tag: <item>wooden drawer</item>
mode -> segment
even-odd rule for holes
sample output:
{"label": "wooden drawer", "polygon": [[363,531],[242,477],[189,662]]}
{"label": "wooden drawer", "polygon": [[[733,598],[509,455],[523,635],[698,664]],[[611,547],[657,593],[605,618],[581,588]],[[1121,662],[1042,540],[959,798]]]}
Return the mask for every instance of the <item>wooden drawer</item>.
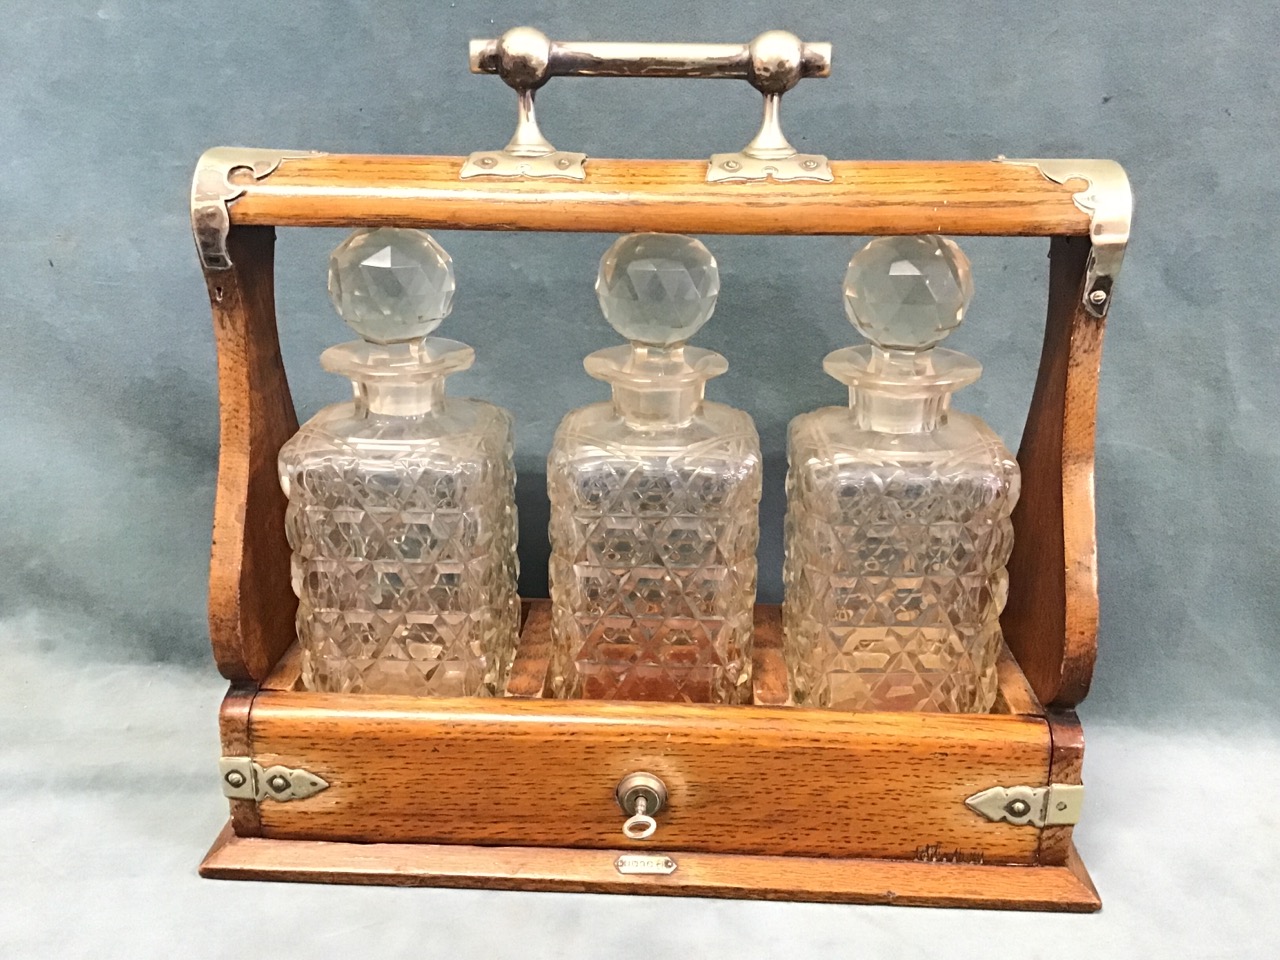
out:
{"label": "wooden drawer", "polygon": [[[325,790],[300,802],[261,801],[256,809],[257,835],[279,839],[516,845],[907,859],[947,857],[965,862],[1034,863],[1041,830],[992,822],[965,806],[965,799],[992,785],[1047,785],[1050,776],[1051,730],[1011,657],[1002,660],[1000,714],[971,716],[900,713],[845,713],[778,706],[651,705],[510,697],[439,699],[320,694],[298,690],[291,656],[274,677],[254,698],[247,718],[247,742],[257,763],[306,769],[329,783]],[[647,771],[663,779],[670,795],[654,839],[634,842],[623,837],[614,788],[628,772]],[[512,683],[538,694],[544,673],[548,604],[539,600],[528,617]],[[784,690],[776,608],[761,608],[757,626],[756,690],[765,697]]]}

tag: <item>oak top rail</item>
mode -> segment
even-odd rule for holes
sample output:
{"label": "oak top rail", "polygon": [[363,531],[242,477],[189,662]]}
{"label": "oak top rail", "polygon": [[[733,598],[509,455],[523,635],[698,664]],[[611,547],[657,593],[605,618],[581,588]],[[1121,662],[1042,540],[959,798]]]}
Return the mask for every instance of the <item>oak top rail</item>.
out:
{"label": "oak top rail", "polygon": [[690,233],[852,235],[922,233],[1016,236],[1088,236],[1091,217],[1072,200],[1082,181],[1052,182],[1034,167],[996,161],[833,161],[834,182],[707,183],[705,160],[589,159],[585,181],[491,178],[458,179],[465,157],[279,153],[278,164],[236,164],[234,148],[217,150],[232,197],[226,197],[231,226],[394,226],[424,228],[600,232],[673,231]]}

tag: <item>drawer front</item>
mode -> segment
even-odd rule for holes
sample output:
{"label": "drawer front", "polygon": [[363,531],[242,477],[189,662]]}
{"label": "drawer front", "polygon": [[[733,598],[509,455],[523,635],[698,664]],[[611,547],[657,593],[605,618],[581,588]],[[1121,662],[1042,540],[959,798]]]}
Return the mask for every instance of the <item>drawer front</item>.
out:
{"label": "drawer front", "polygon": [[[253,702],[249,726],[251,753],[260,764],[302,767],[327,781],[329,787],[304,800],[258,803],[261,835],[269,838],[566,847],[779,855],[940,859],[993,863],[1035,863],[1040,830],[989,821],[966,807],[964,799],[991,785],[1047,784],[1051,746],[1046,720],[1023,716],[942,716],[911,714],[844,714],[773,707],[718,707],[503,700],[419,700],[262,691]],[[633,842],[621,833],[625,817],[613,795],[619,780],[640,770],[661,778],[669,795],[652,838]]]}

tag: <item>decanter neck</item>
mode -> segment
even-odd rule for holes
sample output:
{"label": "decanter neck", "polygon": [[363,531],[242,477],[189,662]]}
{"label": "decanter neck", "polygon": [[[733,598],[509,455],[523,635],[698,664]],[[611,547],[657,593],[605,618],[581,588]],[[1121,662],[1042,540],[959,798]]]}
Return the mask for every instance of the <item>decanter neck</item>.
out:
{"label": "decanter neck", "polygon": [[927,398],[900,398],[858,388],[850,388],[850,403],[857,426],[861,429],[887,433],[914,433],[927,432],[945,424],[950,392]]}
{"label": "decanter neck", "polygon": [[357,414],[407,417],[422,416],[440,405],[445,396],[445,376],[440,376],[424,383],[382,382],[375,380],[352,380]]}
{"label": "decanter neck", "polygon": [[450,374],[468,368],[474,360],[474,353],[470,347],[452,340],[429,338],[422,341],[381,345],[364,342],[354,342],[331,347],[322,354],[321,363],[325,370],[346,376],[352,381],[356,411],[359,416],[373,415],[407,417],[422,416],[442,404],[445,396],[445,380]]}
{"label": "decanter neck", "polygon": [[612,386],[612,398],[615,409],[619,416],[633,426],[644,428],[663,426],[679,426],[689,423],[701,409],[704,401],[705,383],[668,389],[639,388],[616,382]]}
{"label": "decanter neck", "polygon": [[686,425],[701,411],[704,402],[706,381],[728,369],[723,356],[711,351],[679,345],[664,346],[633,343],[595,352],[586,358],[583,365],[592,376],[610,383],[615,411],[629,425],[642,429]]}
{"label": "decanter neck", "polygon": [[887,350],[869,344],[833,352],[823,361],[827,373],[848,385],[851,408],[858,428],[885,433],[920,433],[935,430],[946,423],[951,393],[979,379],[981,367],[976,360],[956,352],[939,348],[912,352]]}

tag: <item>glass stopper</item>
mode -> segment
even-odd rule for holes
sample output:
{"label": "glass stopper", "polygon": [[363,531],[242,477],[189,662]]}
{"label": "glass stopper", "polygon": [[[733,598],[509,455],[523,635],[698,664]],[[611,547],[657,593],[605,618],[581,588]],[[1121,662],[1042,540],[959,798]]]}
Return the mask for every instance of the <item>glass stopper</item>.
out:
{"label": "glass stopper", "polygon": [[871,241],[851,258],[843,289],[846,314],[855,328],[874,344],[886,350],[917,351],[933,347],[959,326],[974,291],[969,260],[956,243],[939,235],[882,237]]}
{"label": "glass stopper", "polygon": [[614,329],[629,340],[649,345],[668,346],[683,344],[708,320],[714,310],[719,288],[719,274],[715,258],[700,241],[684,235],[646,233],[621,236],[602,257],[596,288],[600,306],[607,320]]}
{"label": "glass stopper", "polygon": [[427,232],[413,229],[379,228],[356,230],[330,254],[328,288],[330,297],[341,318],[365,340],[380,344],[420,340],[435,330],[450,312],[456,286],[451,257]]}

